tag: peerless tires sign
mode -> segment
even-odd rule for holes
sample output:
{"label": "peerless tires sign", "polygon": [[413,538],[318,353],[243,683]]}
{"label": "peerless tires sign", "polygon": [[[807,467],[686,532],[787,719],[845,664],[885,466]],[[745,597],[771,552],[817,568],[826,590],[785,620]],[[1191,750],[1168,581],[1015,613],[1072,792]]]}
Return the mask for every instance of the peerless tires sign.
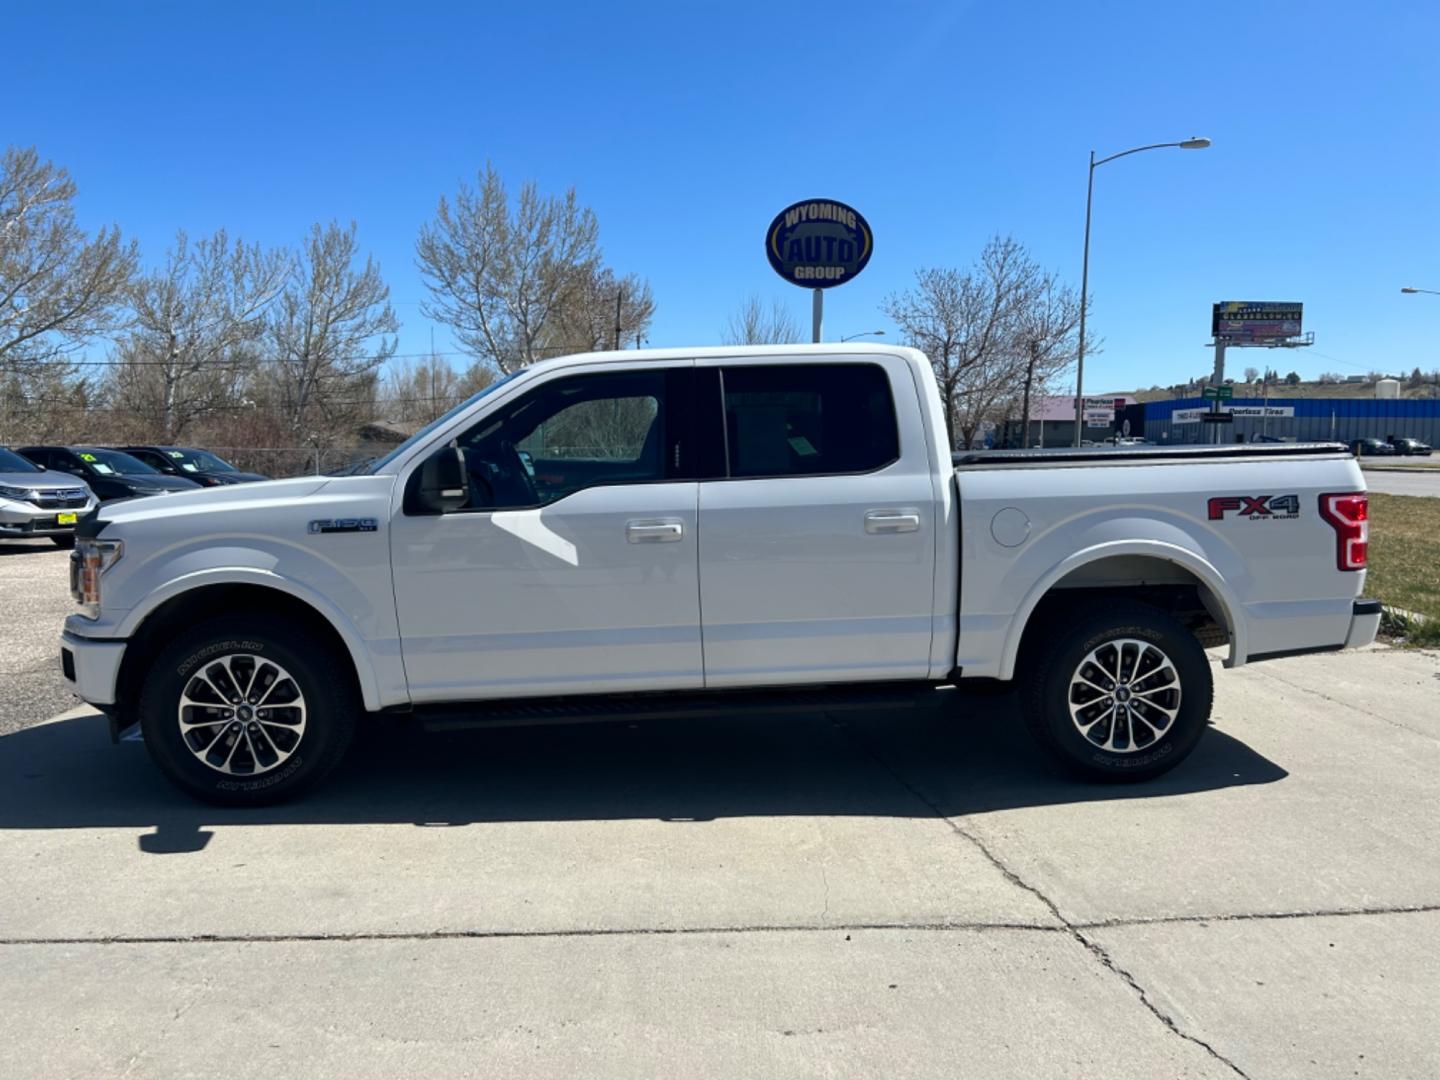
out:
{"label": "peerless tires sign", "polygon": [[873,234],[866,220],[853,208],[833,200],[815,199],[794,203],[776,216],[767,231],[766,248],[770,264],[780,276],[791,284],[807,288],[827,288],[847,283],[864,269],[873,251]]}

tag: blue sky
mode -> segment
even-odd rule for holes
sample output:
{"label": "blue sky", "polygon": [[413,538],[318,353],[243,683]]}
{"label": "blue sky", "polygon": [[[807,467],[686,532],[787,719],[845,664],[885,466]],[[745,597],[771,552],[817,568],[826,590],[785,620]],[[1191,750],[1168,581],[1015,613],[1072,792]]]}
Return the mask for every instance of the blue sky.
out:
{"label": "blue sky", "polygon": [[748,292],[781,298],[808,328],[809,296],[770,271],[762,250],[765,224],[786,203],[816,195],[844,200],[864,212],[876,233],[875,255],[863,276],[827,295],[826,337],[888,326],[876,307],[923,265],[965,265],[993,233],[1011,233],[1079,287],[1087,154],[1203,134],[1215,142],[1206,152],[1151,151],[1098,170],[1090,283],[1104,352],[1087,363],[1087,388],[1100,390],[1171,382],[1209,368],[1209,305],[1219,299],[1301,299],[1317,343],[1311,350],[1231,352],[1232,369],[1270,362],[1305,374],[1440,367],[1440,296],[1401,296],[1401,284],[1440,289],[1440,8],[1418,3],[875,4],[671,3],[663,4],[34,4],[9,9],[4,143],[32,144],[75,176],[84,224],[119,223],[155,262],[179,226],[196,236],[221,226],[252,241],[295,244],[313,220],[354,219],[392,287],[405,352],[430,347],[412,244],[439,197],[491,159],[512,185],[533,177],[547,191],[573,186],[598,215],[607,262],[650,278],[657,300],[652,345],[711,344],[728,314]]}

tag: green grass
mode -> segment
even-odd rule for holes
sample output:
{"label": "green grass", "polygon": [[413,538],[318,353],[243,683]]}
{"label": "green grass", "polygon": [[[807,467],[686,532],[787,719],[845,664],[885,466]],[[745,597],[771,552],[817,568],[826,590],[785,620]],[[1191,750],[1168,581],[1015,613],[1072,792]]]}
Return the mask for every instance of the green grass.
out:
{"label": "green grass", "polygon": [[1407,644],[1440,646],[1440,498],[1391,495],[1371,492],[1369,497],[1370,517],[1369,569],[1367,577],[1366,594],[1381,599],[1388,607],[1397,607],[1426,616],[1428,620],[1424,625],[1413,624],[1406,626],[1388,618],[1381,626],[1385,632],[1403,638]]}

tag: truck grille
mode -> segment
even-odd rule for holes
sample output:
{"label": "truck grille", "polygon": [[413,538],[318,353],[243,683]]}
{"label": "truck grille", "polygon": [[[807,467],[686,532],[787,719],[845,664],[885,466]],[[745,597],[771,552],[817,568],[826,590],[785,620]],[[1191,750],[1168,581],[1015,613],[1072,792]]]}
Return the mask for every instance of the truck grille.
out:
{"label": "truck grille", "polygon": [[43,509],[66,509],[83,507],[88,500],[84,489],[40,489],[35,492],[34,504]]}

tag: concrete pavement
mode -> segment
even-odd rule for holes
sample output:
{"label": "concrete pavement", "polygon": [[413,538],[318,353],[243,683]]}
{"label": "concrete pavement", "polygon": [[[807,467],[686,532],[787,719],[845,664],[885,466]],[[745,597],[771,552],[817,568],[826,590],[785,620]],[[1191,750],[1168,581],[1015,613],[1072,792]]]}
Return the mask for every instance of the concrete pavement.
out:
{"label": "concrete pavement", "polygon": [[47,538],[36,541],[0,540],[0,734],[42,720],[72,706],[76,702],[61,677],[58,665],[58,637],[63,619],[73,608],[68,589],[68,551],[58,549]]}
{"label": "concrete pavement", "polygon": [[327,787],[294,806],[232,814],[193,804],[167,788],[134,741],[109,747],[101,719],[83,713],[0,737],[0,1000],[8,1002],[0,1076],[626,1076],[1427,1077],[1440,1071],[1440,656],[1380,648],[1217,672],[1216,724],[1192,759],[1167,778],[1132,787],[1093,788],[1053,774],[1018,731],[1009,697],[968,696],[940,716],[930,712],[497,731],[438,737],[403,731],[376,732]]}
{"label": "concrete pavement", "polygon": [[[1373,467],[1362,466],[1367,489],[1389,494],[1440,497],[1440,470],[1416,465],[1407,466],[1398,464]],[[1428,462],[1432,459],[1413,459],[1397,459]]]}

